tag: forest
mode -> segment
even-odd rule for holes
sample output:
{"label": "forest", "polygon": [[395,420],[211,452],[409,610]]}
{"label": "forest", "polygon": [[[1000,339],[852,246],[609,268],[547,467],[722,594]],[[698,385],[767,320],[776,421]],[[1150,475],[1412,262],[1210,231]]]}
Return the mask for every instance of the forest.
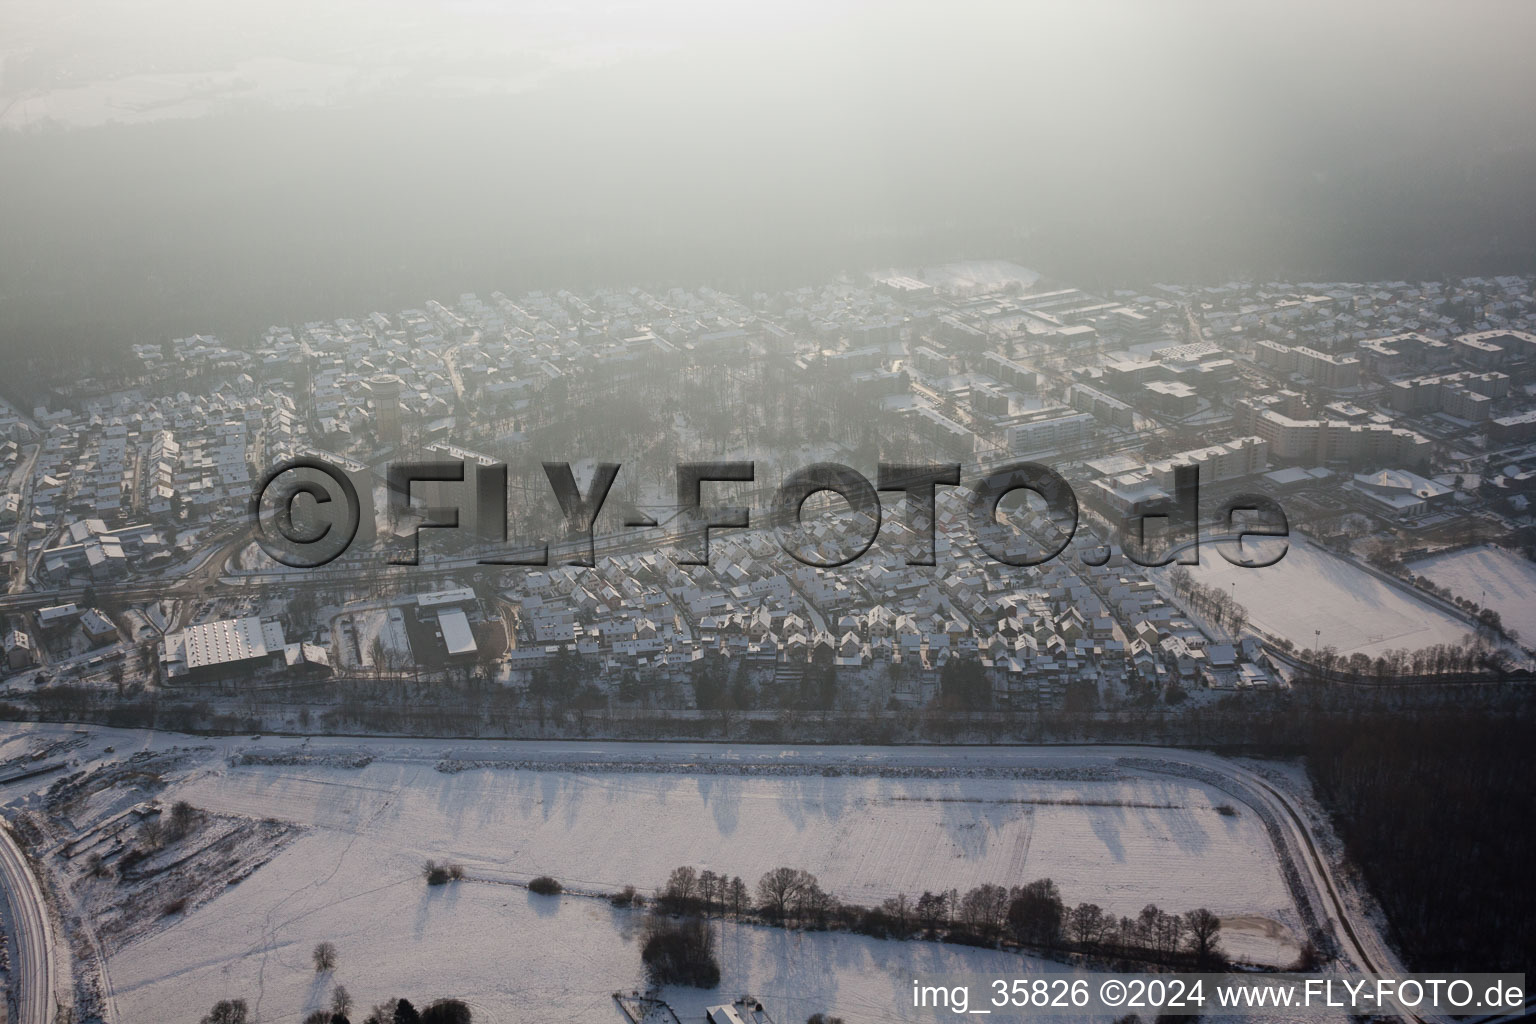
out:
{"label": "forest", "polygon": [[1320,720],[1314,724],[1306,758],[1314,785],[1346,847],[1350,868],[1357,870],[1385,911],[1391,934],[1412,970],[1480,971],[1523,970],[1536,943],[1536,889],[1530,885],[1530,865],[1536,862],[1536,746],[1529,717],[1448,712]]}

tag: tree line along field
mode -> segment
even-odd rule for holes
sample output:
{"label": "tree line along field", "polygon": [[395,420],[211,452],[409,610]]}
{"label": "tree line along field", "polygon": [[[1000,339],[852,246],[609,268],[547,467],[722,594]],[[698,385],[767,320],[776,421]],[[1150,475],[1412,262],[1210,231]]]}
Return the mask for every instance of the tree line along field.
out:
{"label": "tree line along field", "polygon": [[1410,562],[1408,568],[1455,595],[1496,611],[1500,615],[1503,626],[1517,631],[1527,646],[1536,642],[1536,564],[1518,554],[1493,545],[1481,545]]}

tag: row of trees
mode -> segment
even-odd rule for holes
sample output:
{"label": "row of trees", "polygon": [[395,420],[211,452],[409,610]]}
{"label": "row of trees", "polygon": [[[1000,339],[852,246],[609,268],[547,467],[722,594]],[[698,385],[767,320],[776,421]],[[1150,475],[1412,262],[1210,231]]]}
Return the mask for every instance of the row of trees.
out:
{"label": "row of trees", "polygon": [[1457,594],[1449,588],[1437,584],[1426,576],[1418,576],[1413,579],[1414,586],[1448,601],[1464,611],[1476,617],[1480,628],[1495,636],[1500,636],[1512,641],[1516,641],[1520,638],[1518,632],[1504,627],[1500,613],[1495,609],[1483,607],[1475,601]]}
{"label": "row of trees", "polygon": [[731,877],[705,869],[701,871],[691,866],[681,866],[673,870],[656,897],[658,909],[668,913],[741,916],[752,910],[752,902],[746,884],[739,876]]}
{"label": "row of trees", "polygon": [[[376,1005],[360,1020],[359,1024],[472,1024],[472,1015],[468,1006],[458,999],[440,999],[418,1010],[407,998],[387,1000]],[[331,1010],[315,1010],[303,1018],[305,1024],[351,1024],[352,999],[344,987],[338,986],[333,992]],[[201,1024],[254,1024],[245,999],[220,1000],[201,1020]]]}
{"label": "row of trees", "polygon": [[1173,568],[1169,574],[1169,581],[1190,609],[1218,623],[1234,636],[1239,634],[1248,621],[1248,611],[1228,590],[1203,584],[1195,580],[1187,568],[1180,565]]}
{"label": "row of trees", "polygon": [[1327,673],[1347,673],[1361,680],[1394,681],[1411,676],[1460,675],[1486,672],[1496,674],[1508,672],[1514,667],[1513,659],[1507,651],[1469,636],[1465,642],[1456,644],[1446,643],[1432,645],[1412,651],[1401,649],[1388,650],[1373,658],[1359,651],[1344,657],[1331,647],[1320,650],[1304,649],[1298,654],[1301,660]]}
{"label": "row of trees", "polygon": [[1022,946],[1044,949],[1063,949],[1089,954],[1137,960],[1181,963],[1190,961],[1207,968],[1221,963],[1220,919],[1205,907],[1179,914],[1166,912],[1150,903],[1136,917],[1116,916],[1089,902],[1067,907],[1052,879],[1041,879],[1023,886],[980,885],[962,894],[957,890],[937,893],[926,891],[914,901],[904,894],[885,901],[878,910],[865,912],[864,928],[902,939],[921,932],[925,937],[992,945],[1007,939]]}
{"label": "row of trees", "polygon": [[1032,948],[1057,949],[1136,960],[1215,966],[1221,962],[1220,919],[1204,907],[1176,915],[1149,903],[1137,917],[1116,917],[1093,903],[1066,906],[1053,880],[1041,879],[1023,886],[980,885],[968,891],[926,891],[914,899],[905,894],[888,899],[876,909],[842,903],[824,889],[810,871],[780,866],[761,875],[752,900],[742,879],[683,865],[673,870],[657,894],[657,911],[672,915],[749,917],[782,925],[815,928],[837,927],[872,935],[904,939],[916,936],[988,946],[1007,941]]}

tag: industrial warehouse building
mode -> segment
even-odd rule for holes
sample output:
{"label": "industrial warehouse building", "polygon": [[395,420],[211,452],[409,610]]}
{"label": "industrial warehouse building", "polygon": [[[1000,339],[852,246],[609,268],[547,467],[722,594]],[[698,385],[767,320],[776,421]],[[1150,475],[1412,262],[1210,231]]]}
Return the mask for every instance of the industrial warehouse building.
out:
{"label": "industrial warehouse building", "polygon": [[282,625],[274,620],[264,621],[255,616],[202,623],[168,635],[161,644],[159,654],[162,669],[167,680],[210,678],[238,671],[250,671],[283,654],[285,643]]}

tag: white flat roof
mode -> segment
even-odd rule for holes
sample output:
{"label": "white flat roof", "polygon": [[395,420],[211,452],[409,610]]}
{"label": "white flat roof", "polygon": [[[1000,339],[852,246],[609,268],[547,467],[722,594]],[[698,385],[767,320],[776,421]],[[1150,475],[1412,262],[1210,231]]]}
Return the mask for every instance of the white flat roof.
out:
{"label": "white flat roof", "polygon": [[473,654],[477,648],[465,613],[458,609],[448,609],[437,612],[438,621],[447,651],[450,655]]}

